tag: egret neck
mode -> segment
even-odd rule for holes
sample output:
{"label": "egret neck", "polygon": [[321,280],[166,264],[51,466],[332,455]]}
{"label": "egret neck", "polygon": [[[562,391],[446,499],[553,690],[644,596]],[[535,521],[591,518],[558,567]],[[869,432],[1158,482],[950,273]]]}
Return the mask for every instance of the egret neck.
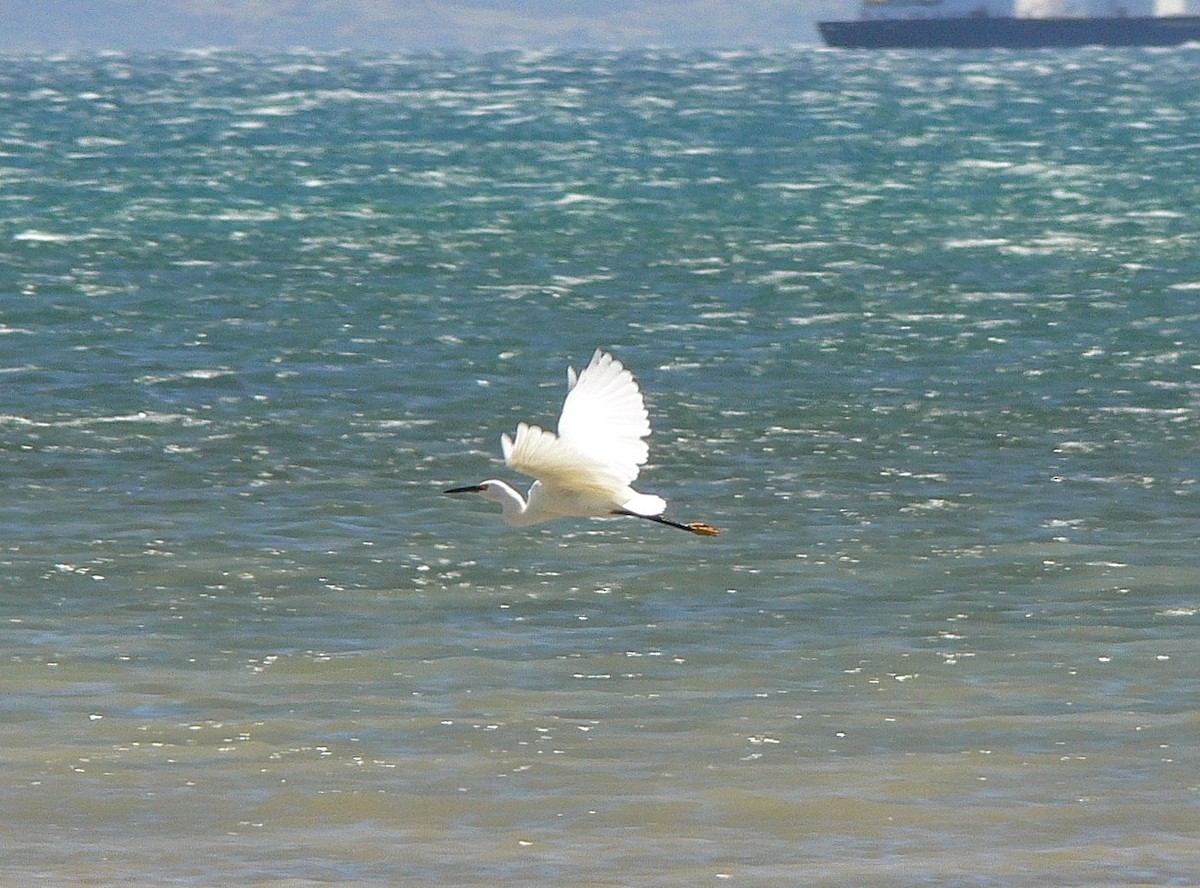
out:
{"label": "egret neck", "polygon": [[502,521],[511,526],[529,526],[545,520],[546,516],[539,515],[519,492],[502,480],[490,479],[479,484],[447,490],[446,494],[475,493],[490,501],[498,503],[502,506]]}

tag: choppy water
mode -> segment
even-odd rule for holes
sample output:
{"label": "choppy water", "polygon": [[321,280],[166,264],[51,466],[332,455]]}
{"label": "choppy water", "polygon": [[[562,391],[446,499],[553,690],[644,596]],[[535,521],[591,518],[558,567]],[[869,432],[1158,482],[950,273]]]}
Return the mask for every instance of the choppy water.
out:
{"label": "choppy water", "polygon": [[[1200,399],[1200,51],[951,54],[570,53],[384,57],[220,54],[7,58],[0,79],[0,601],[4,664],[0,677],[0,878],[8,885],[1081,885],[1194,884],[1200,877],[1200,457],[1197,452]],[[656,432],[642,488],[670,496],[673,516],[722,526],[714,541],[644,524],[577,521],[514,532],[485,505],[441,497],[443,487],[500,474],[498,436],[521,420],[553,422],[566,378],[598,345],[613,349],[645,386]]]}

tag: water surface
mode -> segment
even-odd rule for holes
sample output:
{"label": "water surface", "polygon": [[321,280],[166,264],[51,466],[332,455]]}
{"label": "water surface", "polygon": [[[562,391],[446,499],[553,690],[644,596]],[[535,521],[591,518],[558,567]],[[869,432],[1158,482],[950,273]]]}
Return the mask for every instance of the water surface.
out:
{"label": "water surface", "polygon": [[[0,78],[0,471],[0,607],[5,664],[0,705],[2,880],[70,885],[1191,885],[1200,867],[1198,420],[1200,309],[1197,50],[1179,50],[950,54],[592,52],[424,56],[190,54],[10,57]],[[500,475],[499,436],[522,420],[553,424],[567,380],[598,345],[614,350],[644,385],[656,434],[640,487],[669,496],[672,516],[720,525],[723,536],[705,540],[639,522],[568,521],[519,531],[502,527],[491,506],[441,497],[443,487]]]}

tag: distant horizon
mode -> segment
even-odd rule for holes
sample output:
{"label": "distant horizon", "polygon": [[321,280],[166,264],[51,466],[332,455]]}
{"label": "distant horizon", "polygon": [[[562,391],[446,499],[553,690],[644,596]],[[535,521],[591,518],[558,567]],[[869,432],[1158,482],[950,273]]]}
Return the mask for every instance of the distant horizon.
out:
{"label": "distant horizon", "polygon": [[559,0],[434,0],[419,8],[407,0],[348,0],[336,7],[307,0],[230,0],[221,4],[199,0],[8,0],[0,51],[14,53],[192,50],[441,51],[674,48],[683,49],[767,49],[820,43],[816,21],[857,15],[858,0],[682,0],[641,4],[626,0],[576,0],[568,5]]}

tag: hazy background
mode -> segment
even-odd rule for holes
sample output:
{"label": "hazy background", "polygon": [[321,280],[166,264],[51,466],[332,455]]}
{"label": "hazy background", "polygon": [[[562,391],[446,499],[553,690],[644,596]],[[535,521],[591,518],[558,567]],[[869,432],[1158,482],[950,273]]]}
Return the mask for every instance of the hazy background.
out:
{"label": "hazy background", "polygon": [[0,0],[0,51],[42,51],[90,49],[154,49],[215,46],[254,49],[306,47],[317,49],[485,49],[519,47],[643,46],[700,47],[773,47],[820,42],[813,23],[820,19],[853,17],[858,6],[855,0],[543,0]]}

